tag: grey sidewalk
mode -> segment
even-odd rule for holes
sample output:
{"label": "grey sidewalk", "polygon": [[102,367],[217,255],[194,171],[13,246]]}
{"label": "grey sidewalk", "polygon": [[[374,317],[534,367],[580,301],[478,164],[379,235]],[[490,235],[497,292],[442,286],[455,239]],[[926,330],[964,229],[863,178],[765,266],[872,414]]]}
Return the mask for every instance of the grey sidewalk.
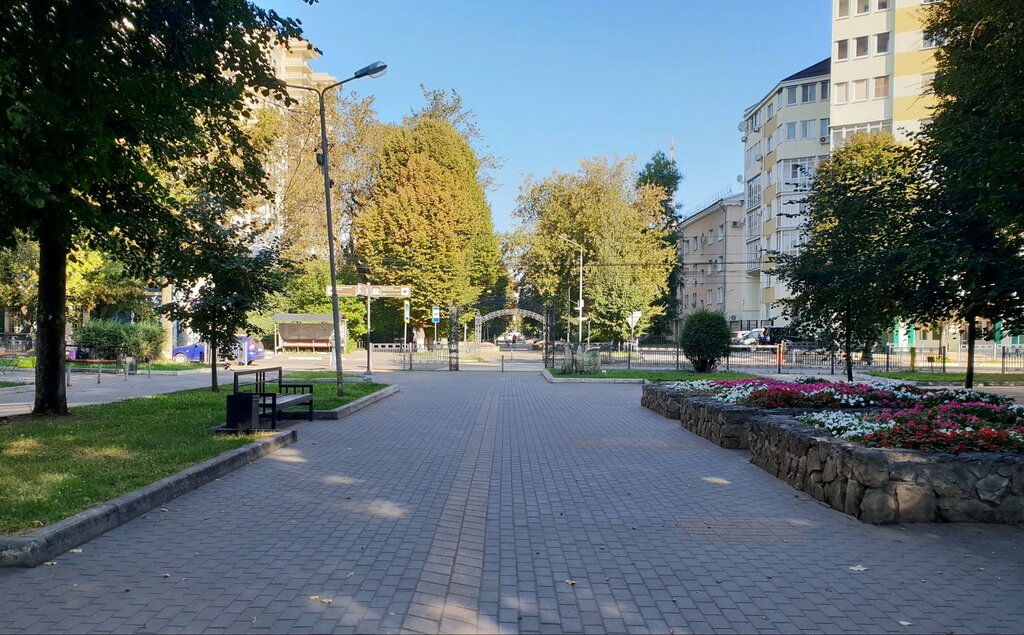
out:
{"label": "grey sidewalk", "polygon": [[81,554],[60,556],[56,565],[27,570],[0,570],[0,631],[237,632],[563,632],[1021,632],[1024,628],[1024,529],[1001,526],[943,525],[896,527],[865,526],[818,504],[749,464],[745,452],[721,449],[640,407],[638,385],[548,385],[537,373],[389,373],[402,392],[341,422],[303,423],[297,443],[85,545]]}

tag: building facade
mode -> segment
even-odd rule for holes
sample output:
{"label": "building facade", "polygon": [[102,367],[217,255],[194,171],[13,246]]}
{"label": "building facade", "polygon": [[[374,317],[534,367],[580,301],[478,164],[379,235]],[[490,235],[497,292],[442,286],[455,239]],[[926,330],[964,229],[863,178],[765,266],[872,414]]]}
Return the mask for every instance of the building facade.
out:
{"label": "building facade", "polygon": [[742,258],[744,295],[757,310],[757,319],[764,325],[784,325],[788,323],[779,302],[790,293],[773,272],[772,252],[795,253],[802,242],[800,229],[806,210],[806,199],[816,166],[828,157],[830,146],[830,59],[826,59],[783,79],[758,102],[746,110],[739,128],[744,146],[744,177],[745,191],[744,244]]}
{"label": "building facade", "polygon": [[744,226],[746,213],[743,193],[723,197],[697,211],[681,221],[678,257],[683,266],[682,284],[676,291],[678,314],[683,318],[701,309],[709,309],[723,313],[734,329],[751,328],[759,325],[759,299],[754,288],[749,285],[743,264],[746,234]]}
{"label": "building facade", "polygon": [[832,0],[832,99],[831,130],[833,147],[837,147],[854,132],[891,132],[897,140],[909,140],[929,117],[934,103],[930,86],[935,73],[934,53],[938,44],[925,36],[922,26],[925,10],[935,0]]}

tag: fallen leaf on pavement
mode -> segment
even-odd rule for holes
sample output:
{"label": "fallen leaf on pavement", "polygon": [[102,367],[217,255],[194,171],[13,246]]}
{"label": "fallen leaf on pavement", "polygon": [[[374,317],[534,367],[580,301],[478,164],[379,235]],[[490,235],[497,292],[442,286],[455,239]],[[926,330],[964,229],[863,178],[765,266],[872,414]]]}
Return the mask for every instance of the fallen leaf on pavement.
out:
{"label": "fallen leaf on pavement", "polygon": [[861,572],[867,570],[865,569],[867,568],[862,565],[854,565],[856,566],[847,567],[852,571]]}
{"label": "fallen leaf on pavement", "polygon": [[913,623],[909,621],[900,620],[898,623],[903,626],[908,626],[913,625]]}
{"label": "fallen leaf on pavement", "polygon": [[69,549],[69,553],[74,554],[80,554],[82,553],[82,549],[80,548]]}

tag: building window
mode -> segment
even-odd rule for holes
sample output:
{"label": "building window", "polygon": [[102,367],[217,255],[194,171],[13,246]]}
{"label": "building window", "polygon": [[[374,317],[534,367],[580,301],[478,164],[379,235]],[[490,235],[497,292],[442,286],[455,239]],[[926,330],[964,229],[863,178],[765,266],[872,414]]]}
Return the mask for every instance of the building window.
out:
{"label": "building window", "polygon": [[871,4],[871,0],[857,0],[857,14],[865,14],[870,12]]}
{"label": "building window", "polygon": [[819,136],[823,138],[827,138],[829,134],[829,126],[830,122],[829,118],[823,118],[819,120],[820,127],[819,132]]}
{"label": "building window", "polygon": [[829,81],[821,81],[820,84],[820,99],[823,101],[827,101],[829,98]]}
{"label": "building window", "polygon": [[800,122],[801,126],[801,132],[800,139],[806,139],[811,138],[815,136],[816,126],[816,120],[810,119],[812,120],[803,120]]}
{"label": "building window", "polygon": [[774,115],[774,106],[770,101],[767,106],[766,119],[771,119]]}
{"label": "building window", "polygon": [[761,202],[762,192],[761,176],[759,175],[747,181],[747,205],[748,209],[759,206]]}
{"label": "building window", "polygon": [[853,101],[862,101],[867,99],[868,82],[865,78],[861,80],[856,80],[852,82],[853,86]]}
{"label": "building window", "polygon": [[838,0],[838,8],[837,13],[838,17],[848,17],[850,8],[850,0]]}
{"label": "building window", "polygon": [[855,45],[855,57],[866,57],[869,53],[869,36],[861,36],[854,39]]}
{"label": "building window", "polygon": [[886,32],[882,33],[876,34],[876,53],[881,54],[890,53],[890,34]]}
{"label": "building window", "polygon": [[840,82],[835,84],[834,89],[834,103],[839,104],[844,104],[848,102],[848,84],[845,82]]}
{"label": "building window", "polygon": [[877,9],[880,11],[889,9],[890,5],[890,0],[878,0],[877,5]]}
{"label": "building window", "polygon": [[942,46],[943,43],[941,39],[927,34],[924,34],[922,42],[922,49],[931,49],[936,48]]}
{"label": "building window", "polygon": [[843,39],[845,40],[838,40],[836,43],[837,47],[836,52],[836,59],[839,61],[843,61],[848,59],[849,55],[849,40]]}
{"label": "building window", "polygon": [[786,127],[786,140],[795,140],[796,138],[797,126],[796,122],[787,122]]}
{"label": "building window", "polygon": [[816,84],[810,83],[812,84],[805,84],[801,86],[801,103],[807,103],[817,101],[816,96]]}
{"label": "building window", "polygon": [[793,86],[787,88],[787,105],[793,105],[797,103],[797,87]]}
{"label": "building window", "polygon": [[874,99],[889,97],[889,76],[874,77]]}

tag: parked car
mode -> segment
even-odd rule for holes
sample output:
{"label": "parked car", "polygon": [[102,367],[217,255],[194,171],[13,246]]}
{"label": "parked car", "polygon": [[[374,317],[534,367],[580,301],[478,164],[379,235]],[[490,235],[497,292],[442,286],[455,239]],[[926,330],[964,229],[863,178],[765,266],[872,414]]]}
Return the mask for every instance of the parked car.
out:
{"label": "parked car", "polygon": [[[265,351],[262,343],[257,337],[238,334],[232,354],[235,359],[244,360],[244,365],[248,365],[255,361],[265,359]],[[177,347],[172,350],[172,359],[179,363],[205,363],[206,344],[202,342],[196,342],[190,345]]]}
{"label": "parked car", "polygon": [[741,342],[742,345],[747,346],[757,346],[767,343],[767,335],[765,334],[766,328],[757,328],[751,330],[746,334]]}
{"label": "parked car", "polygon": [[731,337],[731,344],[736,345],[741,345],[749,332],[750,331],[744,330],[739,330],[737,331],[733,331]]}

